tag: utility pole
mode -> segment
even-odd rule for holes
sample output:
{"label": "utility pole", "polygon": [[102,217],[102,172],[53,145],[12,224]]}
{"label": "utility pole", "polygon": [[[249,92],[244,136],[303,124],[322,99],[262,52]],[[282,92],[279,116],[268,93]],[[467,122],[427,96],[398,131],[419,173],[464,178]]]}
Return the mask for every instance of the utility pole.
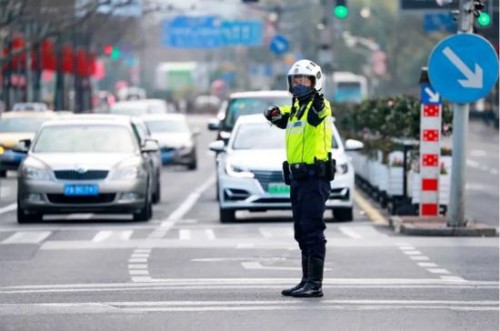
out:
{"label": "utility pole", "polygon": [[[455,227],[464,227],[466,224],[464,207],[465,203],[464,195],[465,185],[466,143],[470,105],[467,103],[455,103],[453,106],[453,151],[450,196],[450,206],[448,226]],[[459,0],[459,34],[464,33],[472,33],[474,16],[473,0]]]}

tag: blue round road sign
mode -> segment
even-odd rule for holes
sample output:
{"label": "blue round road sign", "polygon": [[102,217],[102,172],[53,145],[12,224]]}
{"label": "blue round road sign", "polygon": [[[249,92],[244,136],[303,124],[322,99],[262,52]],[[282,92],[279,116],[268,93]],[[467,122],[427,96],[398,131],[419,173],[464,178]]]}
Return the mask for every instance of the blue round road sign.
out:
{"label": "blue round road sign", "polygon": [[488,94],[495,84],[498,78],[499,64],[497,55],[492,45],[484,38],[480,36],[471,34],[458,34],[446,38],[437,44],[431,53],[428,66],[429,70],[429,78],[433,87],[441,94],[443,98],[455,103],[467,103],[476,101],[482,98]]}
{"label": "blue round road sign", "polygon": [[289,51],[289,43],[286,37],[282,35],[276,35],[272,40],[269,47],[272,52],[278,55],[281,55]]}

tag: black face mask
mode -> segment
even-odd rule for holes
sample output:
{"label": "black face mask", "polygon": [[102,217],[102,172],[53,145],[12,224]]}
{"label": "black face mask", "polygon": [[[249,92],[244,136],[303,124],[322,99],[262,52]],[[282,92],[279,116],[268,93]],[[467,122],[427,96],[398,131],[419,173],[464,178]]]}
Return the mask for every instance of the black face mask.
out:
{"label": "black face mask", "polygon": [[293,96],[299,99],[299,100],[303,100],[307,98],[311,95],[314,90],[312,87],[310,87],[298,84],[299,85],[294,85],[292,88],[292,92]]}

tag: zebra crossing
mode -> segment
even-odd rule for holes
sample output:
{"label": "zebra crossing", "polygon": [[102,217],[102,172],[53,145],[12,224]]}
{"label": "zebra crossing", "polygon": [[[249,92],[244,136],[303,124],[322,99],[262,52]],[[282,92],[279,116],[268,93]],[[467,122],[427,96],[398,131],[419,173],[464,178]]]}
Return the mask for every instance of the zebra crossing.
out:
{"label": "zebra crossing", "polygon": [[[213,242],[219,240],[239,240],[244,239],[249,240],[254,239],[259,241],[266,240],[293,240],[293,230],[290,224],[279,226],[264,226],[244,225],[232,228],[224,225],[197,225],[193,226],[186,225],[174,227],[161,236],[150,237],[156,229],[152,227],[148,228],[99,229],[89,228],[72,229],[68,228],[50,229],[23,229],[22,231],[6,230],[0,232],[0,245],[31,244],[39,245],[45,242],[70,241],[76,241],[98,243],[131,241],[132,240],[149,240],[153,241],[162,240],[185,242]],[[329,227],[326,232],[327,238],[332,239],[337,238],[360,239],[384,238],[388,236],[369,225],[358,225],[356,226],[337,226]]]}

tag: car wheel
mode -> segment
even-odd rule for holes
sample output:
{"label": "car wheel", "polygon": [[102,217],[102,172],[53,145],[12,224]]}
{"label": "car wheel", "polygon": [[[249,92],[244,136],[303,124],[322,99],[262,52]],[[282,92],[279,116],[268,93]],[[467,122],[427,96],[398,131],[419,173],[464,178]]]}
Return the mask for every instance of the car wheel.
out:
{"label": "car wheel", "polygon": [[353,211],[352,207],[348,208],[336,208],[332,210],[333,217],[334,221],[339,222],[348,222],[353,220]]}
{"label": "car wheel", "polygon": [[235,221],[235,213],[236,211],[232,209],[223,209],[219,207],[220,218],[220,222],[223,223],[230,223]]}
{"label": "car wheel", "polygon": [[43,214],[39,213],[26,213],[26,211],[21,208],[18,203],[17,214],[17,222],[20,224],[27,224],[32,223],[41,222],[43,218]]}
{"label": "car wheel", "polygon": [[148,198],[145,203],[144,207],[137,213],[133,213],[133,220],[136,221],[149,221],[152,217],[152,202],[148,195]]}
{"label": "car wheel", "polygon": [[7,171],[5,170],[0,170],[0,178],[5,178],[7,175]]}
{"label": "car wheel", "polygon": [[196,170],[197,168],[197,160],[195,157],[192,161],[187,167],[189,170]]}
{"label": "car wheel", "polygon": [[216,201],[220,201],[220,195],[219,191],[220,187],[219,185],[219,181],[217,179],[216,184]]}
{"label": "car wheel", "polygon": [[155,204],[159,203],[161,199],[161,187],[159,178],[156,185],[156,189],[155,192],[153,194],[152,199],[152,203]]}

